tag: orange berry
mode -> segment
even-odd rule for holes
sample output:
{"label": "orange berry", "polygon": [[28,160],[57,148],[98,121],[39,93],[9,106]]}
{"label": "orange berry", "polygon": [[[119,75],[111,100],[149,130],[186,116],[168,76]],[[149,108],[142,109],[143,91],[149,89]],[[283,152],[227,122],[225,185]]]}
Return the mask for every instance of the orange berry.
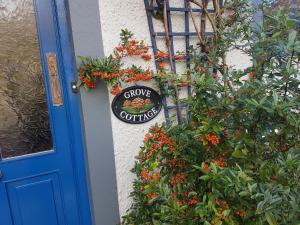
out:
{"label": "orange berry", "polygon": [[161,70],[164,69],[165,65],[165,63],[161,62],[159,63],[159,67]]}
{"label": "orange berry", "polygon": [[151,60],[152,56],[151,58],[151,55],[144,54],[146,55],[142,55],[142,58],[147,61]]}

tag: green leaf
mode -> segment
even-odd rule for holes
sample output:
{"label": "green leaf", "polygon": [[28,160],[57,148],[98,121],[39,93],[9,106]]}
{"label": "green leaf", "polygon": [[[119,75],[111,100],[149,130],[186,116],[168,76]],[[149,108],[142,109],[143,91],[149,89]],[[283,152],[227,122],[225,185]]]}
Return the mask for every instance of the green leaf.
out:
{"label": "green leaf", "polygon": [[147,202],[150,204],[151,204],[159,198],[157,197],[151,199]]}
{"label": "green leaf", "polygon": [[223,129],[221,127],[217,125],[213,125],[212,127],[215,133],[216,132],[219,132]]}
{"label": "green leaf", "polygon": [[210,179],[211,177],[208,175],[204,175],[200,177],[200,179],[206,181]]}
{"label": "green leaf", "polygon": [[249,194],[249,192],[247,191],[243,191],[239,192],[239,195],[242,197],[248,196]]}
{"label": "green leaf", "polygon": [[78,88],[82,86],[83,84],[82,80],[78,80],[76,85],[77,87]]}
{"label": "green leaf", "polygon": [[278,225],[278,224],[275,217],[272,213],[265,213],[265,218],[266,216],[267,221],[269,224],[270,225]]}
{"label": "green leaf", "polygon": [[295,24],[293,20],[287,20],[286,23],[287,28],[293,28]]}
{"label": "green leaf", "polygon": [[200,170],[203,169],[201,167],[196,165],[192,165],[193,168]]}
{"label": "green leaf", "polygon": [[246,149],[242,150],[238,149],[236,150],[232,153],[232,155],[233,157],[238,158],[247,158],[247,154],[244,154],[248,151]]}
{"label": "green leaf", "polygon": [[288,42],[289,44],[293,44],[294,43],[297,36],[297,31],[295,30],[291,30],[288,37]]}
{"label": "green leaf", "polygon": [[281,35],[282,31],[277,31],[279,32],[275,32],[272,36],[272,38],[275,38]]}
{"label": "green leaf", "polygon": [[188,197],[196,196],[197,194],[197,192],[189,192]]}
{"label": "green leaf", "polygon": [[275,90],[274,92],[273,90],[273,104],[275,107],[278,103],[278,95]]}

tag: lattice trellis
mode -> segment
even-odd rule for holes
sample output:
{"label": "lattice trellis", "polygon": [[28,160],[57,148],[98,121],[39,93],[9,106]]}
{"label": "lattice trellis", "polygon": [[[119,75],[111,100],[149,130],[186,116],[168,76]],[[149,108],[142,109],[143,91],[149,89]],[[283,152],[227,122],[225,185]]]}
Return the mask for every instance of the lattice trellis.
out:
{"label": "lattice trellis", "polygon": [[[168,37],[170,43],[169,46],[170,59],[169,60],[171,69],[176,74],[176,66],[177,60],[175,60],[174,37],[181,37],[184,42],[185,46],[185,52],[188,53],[190,49],[191,42],[191,38],[199,35],[199,31],[197,32],[191,30],[190,25],[191,13],[201,15],[203,16],[203,10],[200,8],[190,7],[189,0],[182,0],[182,7],[171,7],[169,2],[173,0],[144,0],[145,8],[147,16],[148,24],[151,37],[152,46],[154,54],[157,54],[159,51],[157,42],[159,38],[164,38]],[[165,118],[168,119],[170,118],[170,110],[176,110],[176,115],[178,123],[180,124],[184,121],[181,115],[182,109],[186,109],[188,106],[184,104],[180,104],[179,101],[175,101],[170,105],[166,96],[163,96],[163,103]],[[157,14],[160,16],[159,13],[164,11],[165,9],[167,20],[167,24],[168,32],[156,32],[154,24],[154,15]],[[180,13],[184,14],[184,30],[180,32],[173,32],[172,19],[173,13]],[[191,56],[187,54],[185,58],[185,65],[188,70],[191,66]],[[187,93],[189,97],[192,95],[192,89],[189,84],[187,87]],[[204,35],[208,36],[212,35],[212,32],[207,32],[205,29]],[[214,9],[207,9],[208,13],[215,13]],[[155,62],[157,70],[159,67],[159,63],[158,61]],[[206,23],[206,17],[204,17],[204,21],[201,20],[201,24]],[[219,0],[218,2],[222,8],[223,1]],[[202,3],[208,3],[210,0],[202,0]],[[188,120],[189,115],[187,115]]]}

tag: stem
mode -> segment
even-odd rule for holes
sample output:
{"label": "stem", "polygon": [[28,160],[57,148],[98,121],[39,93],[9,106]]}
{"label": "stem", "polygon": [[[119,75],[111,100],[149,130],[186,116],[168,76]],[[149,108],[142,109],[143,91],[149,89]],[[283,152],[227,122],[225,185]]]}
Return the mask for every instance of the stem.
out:
{"label": "stem", "polygon": [[177,86],[173,84],[175,92],[175,102],[176,106],[177,118],[179,126],[181,123],[182,125],[183,120],[182,116],[181,107],[179,105],[179,92]]}
{"label": "stem", "polygon": [[202,38],[198,28],[196,24],[195,18],[193,13],[192,10],[190,1],[189,0],[188,5],[189,10],[192,20],[193,24],[197,34],[200,44],[203,45],[205,44]]}
{"label": "stem", "polygon": [[[289,77],[288,76],[285,84],[285,88],[284,99],[286,102],[286,99],[288,88]],[[294,51],[293,49],[291,56],[290,60],[289,60],[288,64],[292,64],[293,59],[295,51],[294,53]]]}
{"label": "stem", "polygon": [[163,17],[163,23],[166,35],[166,45],[169,46],[170,44],[169,32],[168,25],[167,9],[167,0],[164,0],[164,4]]}
{"label": "stem", "polygon": [[[200,34],[201,32],[201,37],[204,38],[206,29],[206,14],[202,12],[201,15],[201,29]],[[203,5],[205,9],[207,9],[208,1],[209,0],[201,0],[203,1],[202,5]]]}
{"label": "stem", "polygon": [[212,26],[213,32],[215,33],[217,29],[216,28],[215,22],[214,22],[207,9],[208,8],[205,8],[202,4],[195,0],[189,0],[189,2],[191,2],[195,4],[201,8],[205,13],[209,20]]}
{"label": "stem", "polygon": [[[225,77],[228,73],[228,66],[226,61],[226,57],[225,52],[222,56],[223,70],[223,74]],[[232,85],[230,81],[226,79],[224,81],[224,85],[225,91],[226,93],[226,85],[227,85],[230,91],[233,92],[234,90]]]}
{"label": "stem", "polygon": [[220,16],[220,12],[219,1],[215,0],[213,0],[213,3],[215,10],[217,18],[221,17]]}
{"label": "stem", "polygon": [[228,0],[225,0],[223,4],[224,7],[226,7],[227,3]]}
{"label": "stem", "polygon": [[[196,24],[195,18],[192,12],[191,4],[190,3],[192,2],[202,8],[204,12],[206,11],[208,13],[205,15],[209,15],[207,10],[204,6],[204,9],[203,9],[203,5],[200,3],[193,0],[190,0],[188,3],[189,12],[190,12],[192,20],[194,26],[199,40],[201,45],[203,46],[201,47],[205,47],[205,42],[201,36],[201,32],[199,32],[199,30]],[[220,70],[220,65],[219,67],[218,63],[213,62],[207,55],[208,62],[212,64],[214,67],[215,65],[217,69]],[[203,49],[204,53],[206,50],[207,49]],[[211,18],[210,16],[207,18]]]}

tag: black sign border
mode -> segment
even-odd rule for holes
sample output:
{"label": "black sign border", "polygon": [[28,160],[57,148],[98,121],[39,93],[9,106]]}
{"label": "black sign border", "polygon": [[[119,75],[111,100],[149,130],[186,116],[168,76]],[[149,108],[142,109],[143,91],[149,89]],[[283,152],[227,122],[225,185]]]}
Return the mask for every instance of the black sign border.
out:
{"label": "black sign border", "polygon": [[[111,107],[113,112],[116,117],[117,118],[123,122],[127,123],[128,124],[141,124],[146,123],[157,117],[160,112],[161,112],[162,106],[162,98],[159,93],[159,92],[155,90],[152,88],[145,86],[141,85],[137,85],[135,86],[131,86],[126,88],[122,90],[122,93],[114,97],[113,102],[112,100]],[[140,122],[129,122],[129,121],[122,118],[118,116],[117,112],[115,111],[114,107],[113,107],[119,96],[125,92],[132,89],[133,88],[145,88],[150,90],[156,93],[158,93],[157,94],[160,104],[157,114],[153,117],[147,120]]]}

